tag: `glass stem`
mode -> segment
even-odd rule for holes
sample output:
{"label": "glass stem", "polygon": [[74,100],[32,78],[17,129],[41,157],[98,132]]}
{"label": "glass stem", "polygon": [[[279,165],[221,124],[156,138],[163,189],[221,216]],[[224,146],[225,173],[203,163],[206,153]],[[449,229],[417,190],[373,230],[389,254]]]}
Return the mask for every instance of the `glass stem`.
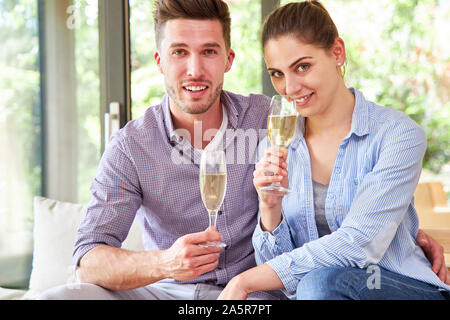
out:
{"label": "glass stem", "polygon": [[217,216],[217,211],[210,211],[209,214],[209,225],[210,227],[213,226],[216,228]]}

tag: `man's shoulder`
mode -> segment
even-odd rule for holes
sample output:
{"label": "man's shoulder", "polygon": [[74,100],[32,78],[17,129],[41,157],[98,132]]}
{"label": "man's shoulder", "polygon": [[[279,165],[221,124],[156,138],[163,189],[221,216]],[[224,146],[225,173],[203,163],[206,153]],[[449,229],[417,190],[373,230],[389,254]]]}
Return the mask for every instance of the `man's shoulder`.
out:
{"label": "man's shoulder", "polygon": [[132,120],[127,123],[121,130],[124,136],[148,134],[149,132],[159,128],[159,124],[163,122],[164,117],[161,104],[153,106],[147,108],[143,115],[138,118]]}
{"label": "man's shoulder", "polygon": [[266,117],[270,107],[270,98],[262,94],[252,94],[244,95],[231,92],[227,91],[223,91],[226,98],[233,106],[238,114],[242,115],[250,113],[255,114],[259,114]]}
{"label": "man's shoulder", "polygon": [[263,94],[257,94],[251,93],[247,95],[240,94],[223,90],[224,93],[231,101],[236,103],[240,105],[248,105],[252,106],[254,104],[263,104],[268,106],[270,103],[270,98]]}
{"label": "man's shoulder", "polygon": [[164,118],[161,104],[159,104],[148,108],[143,115],[130,121],[122,128],[114,134],[114,138],[118,143],[127,145],[139,143],[140,144],[157,143],[157,139],[161,136],[162,129],[164,125]]}

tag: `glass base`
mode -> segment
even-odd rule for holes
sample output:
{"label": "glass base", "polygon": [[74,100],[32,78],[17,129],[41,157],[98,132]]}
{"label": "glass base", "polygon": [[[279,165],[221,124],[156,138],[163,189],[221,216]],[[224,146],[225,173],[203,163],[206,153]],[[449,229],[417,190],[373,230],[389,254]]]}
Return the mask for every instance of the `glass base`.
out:
{"label": "glass base", "polygon": [[268,193],[272,195],[276,195],[283,196],[283,195],[291,193],[292,191],[279,185],[268,185],[270,186],[261,187],[260,190],[261,191],[265,193]]}
{"label": "glass base", "polygon": [[200,247],[220,247],[224,248],[228,246],[223,242],[214,241],[210,241],[208,242],[207,242],[199,244]]}

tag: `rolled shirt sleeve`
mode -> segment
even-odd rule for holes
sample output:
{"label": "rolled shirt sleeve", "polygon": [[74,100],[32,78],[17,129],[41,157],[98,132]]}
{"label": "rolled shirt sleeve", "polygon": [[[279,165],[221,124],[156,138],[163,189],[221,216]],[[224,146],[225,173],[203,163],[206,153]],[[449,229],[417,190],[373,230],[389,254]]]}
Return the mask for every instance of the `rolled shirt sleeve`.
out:
{"label": "rolled shirt sleeve", "polygon": [[252,240],[255,251],[255,258],[258,265],[266,262],[287,251],[292,251],[295,247],[290,234],[289,227],[285,219],[283,218],[280,224],[272,233],[262,230],[260,218],[258,218],[258,223],[255,229]]}

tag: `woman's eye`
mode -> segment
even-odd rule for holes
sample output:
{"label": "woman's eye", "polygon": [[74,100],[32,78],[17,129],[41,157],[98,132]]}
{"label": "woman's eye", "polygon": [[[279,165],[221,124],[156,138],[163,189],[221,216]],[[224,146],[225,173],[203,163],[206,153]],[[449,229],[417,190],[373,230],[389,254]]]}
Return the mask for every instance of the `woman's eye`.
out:
{"label": "woman's eye", "polygon": [[303,72],[307,71],[310,67],[310,65],[308,64],[300,64],[297,68],[297,70]]}
{"label": "woman's eye", "polygon": [[282,72],[276,71],[272,71],[270,74],[271,77],[278,78],[282,76],[283,75]]}

